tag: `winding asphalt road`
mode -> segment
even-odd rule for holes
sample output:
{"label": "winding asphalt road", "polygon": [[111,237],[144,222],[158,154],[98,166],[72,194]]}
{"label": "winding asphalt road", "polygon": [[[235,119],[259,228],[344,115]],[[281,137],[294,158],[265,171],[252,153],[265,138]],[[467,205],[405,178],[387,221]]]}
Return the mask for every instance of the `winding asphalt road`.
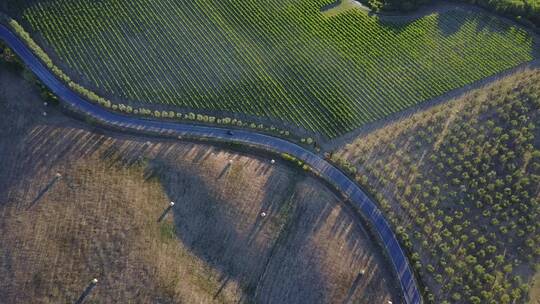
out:
{"label": "winding asphalt road", "polygon": [[76,93],[55,77],[21,40],[5,26],[0,25],[0,39],[4,40],[47,87],[66,105],[77,112],[93,119],[102,124],[119,130],[171,137],[189,137],[202,138],[210,140],[231,142],[243,144],[278,153],[286,153],[293,156],[309,165],[315,173],[335,187],[347,197],[353,205],[375,230],[393,266],[399,281],[405,303],[410,304],[422,303],[421,295],[413,275],[411,268],[405,255],[388,223],[375,204],[358,186],[339,170],[321,157],[291,142],[278,138],[250,131],[236,130],[231,135],[226,128],[202,126],[144,119],[126,116],[111,112],[86,100]]}

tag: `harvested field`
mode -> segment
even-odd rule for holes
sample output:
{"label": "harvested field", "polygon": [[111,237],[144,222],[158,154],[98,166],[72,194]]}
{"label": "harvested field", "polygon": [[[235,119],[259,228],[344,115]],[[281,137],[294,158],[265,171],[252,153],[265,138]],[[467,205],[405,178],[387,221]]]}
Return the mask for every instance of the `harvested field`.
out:
{"label": "harvested field", "polygon": [[[87,303],[235,303],[239,302],[278,303],[379,303],[387,299],[397,301],[391,273],[374,245],[358,224],[356,216],[331,192],[313,178],[280,162],[272,166],[268,160],[231,152],[206,145],[126,136],[91,127],[67,117],[49,106],[43,106],[34,89],[13,72],[0,66],[0,230],[0,303],[55,303],[74,302],[94,277],[100,281],[89,295]],[[170,200],[177,204],[159,221]]]}

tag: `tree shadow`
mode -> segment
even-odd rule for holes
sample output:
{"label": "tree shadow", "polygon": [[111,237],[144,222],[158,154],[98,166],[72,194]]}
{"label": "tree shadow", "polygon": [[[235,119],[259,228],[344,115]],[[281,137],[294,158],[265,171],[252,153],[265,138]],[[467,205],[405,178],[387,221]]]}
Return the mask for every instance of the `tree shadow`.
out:
{"label": "tree shadow", "polygon": [[[269,227],[269,220],[292,194],[286,189],[288,185],[284,184],[277,187],[281,193],[263,198],[263,207],[268,214],[268,218],[261,218],[258,211],[254,213],[256,218],[244,217],[253,206],[240,205],[233,205],[229,202],[222,200],[216,190],[209,187],[206,180],[200,176],[193,168],[160,160],[160,165],[153,165],[154,170],[159,170],[157,174],[162,185],[169,198],[177,202],[173,211],[177,236],[181,242],[212,267],[219,270],[222,275],[221,279],[222,285],[216,292],[216,298],[224,287],[232,280],[239,282],[245,293],[244,300],[248,302],[255,301],[255,292],[257,288],[258,282],[265,271],[266,265],[272,256],[272,252],[279,242],[281,230],[272,231]],[[266,235],[257,235],[263,229]],[[223,183],[232,182],[224,179]],[[269,181],[275,180],[270,176]]]}
{"label": "tree shadow", "polygon": [[231,166],[231,163],[230,162],[226,164],[216,179],[221,179],[228,171]]}
{"label": "tree shadow", "polygon": [[326,4],[321,7],[320,11],[323,12],[327,11],[339,6],[343,1],[344,0],[336,0],[331,2],[327,4]]}
{"label": "tree shadow", "polygon": [[[243,301],[260,303],[324,303],[332,298],[331,282],[327,281],[327,274],[320,268],[322,249],[313,248],[313,238],[327,222],[339,200],[330,194],[325,194],[332,198],[328,201],[314,205],[311,201],[320,195],[319,190],[300,185],[303,179],[289,178],[275,189],[275,184],[284,178],[273,172],[266,183],[274,186],[274,191],[266,191],[259,210],[246,218],[244,217],[253,206],[243,205],[233,205],[221,199],[219,194],[213,189],[206,186],[207,181],[191,168],[180,165],[172,159],[164,162],[160,160],[160,164],[154,166],[160,181],[170,199],[177,202],[173,210],[176,233],[179,240],[213,268],[220,271],[222,285],[215,293],[216,298],[229,282],[233,280],[240,283],[245,293]],[[342,208],[330,231],[337,237],[344,235],[355,261],[366,260],[365,269],[372,269],[384,260],[371,259],[366,256],[365,240],[359,242],[358,238],[367,237],[349,212]],[[363,293],[366,289],[378,290],[385,284],[380,272],[375,277],[364,276],[360,279],[356,276],[351,279],[348,297],[360,303],[369,303],[383,299],[371,294]],[[260,217],[261,209],[268,215]],[[357,283],[352,282],[356,277]]]}
{"label": "tree shadow", "polygon": [[[523,29],[523,26],[510,19],[495,14],[473,5],[441,2],[435,2],[435,4],[423,6],[414,13],[393,15],[385,14],[379,14],[371,12],[367,14],[376,19],[379,25],[395,34],[400,34],[420,19],[433,14],[436,19],[437,28],[439,33],[444,37],[449,37],[459,32],[466,23],[473,23],[475,28],[476,33],[484,32],[491,33],[506,34],[512,31],[517,27]],[[537,34],[530,30],[526,29],[531,36],[535,37],[535,50],[538,50]]]}
{"label": "tree shadow", "polygon": [[[0,141],[4,154],[12,156],[0,160],[5,167],[0,167],[0,176],[10,177],[0,184],[0,197],[9,196],[11,189],[28,189],[28,181],[35,175],[46,176],[58,172],[69,172],[73,162],[88,157],[97,157],[110,166],[145,168],[140,178],[159,180],[171,200],[177,202],[172,211],[178,239],[204,261],[222,273],[221,291],[233,280],[242,284],[245,292],[242,302],[289,303],[321,303],[334,296],[333,282],[321,259],[331,247],[314,247],[314,235],[322,231],[340,200],[331,195],[321,203],[313,204],[321,193],[320,186],[299,187],[307,177],[297,171],[284,169],[280,160],[272,166],[268,160],[246,159],[236,156],[232,166],[220,180],[210,179],[215,183],[231,183],[234,166],[250,167],[257,176],[267,176],[262,197],[255,200],[261,204],[254,206],[249,204],[231,205],[200,174],[198,166],[214,155],[224,153],[220,148],[189,143],[174,144],[178,141],[143,137],[137,137],[105,131],[65,117],[51,108],[46,119],[40,118],[39,100],[31,102],[10,96],[8,103],[0,103],[0,108],[7,104],[2,115],[9,115],[0,124],[6,128]],[[340,215],[331,230],[330,239],[346,236],[347,247],[351,250],[350,264],[354,265],[366,258],[366,250],[362,244],[357,220],[341,210]],[[352,284],[357,274],[343,285],[351,285],[352,299],[372,299],[361,292],[362,284]],[[369,290],[378,290],[383,284],[383,273],[371,280],[377,284]],[[249,193],[250,189],[244,181],[236,191]],[[78,177],[63,173],[66,183]],[[220,297],[220,288],[216,288],[214,295]],[[29,193],[22,193],[21,197],[28,197]],[[21,207],[28,203],[20,200]],[[72,190],[77,191],[75,181]],[[268,215],[261,217],[262,211]],[[184,160],[190,159],[191,165]]]}
{"label": "tree shadow", "polygon": [[61,177],[58,175],[56,175],[56,176],[52,178],[50,182],[41,190],[39,192],[35,198],[30,202],[28,208],[27,206],[27,210],[32,208],[48,191],[52,188]]}
{"label": "tree shadow", "polygon": [[7,14],[11,17],[17,19],[21,18],[25,10],[39,3],[43,3],[51,0],[3,0],[0,3],[0,11],[1,11]]}
{"label": "tree shadow", "polygon": [[[332,295],[331,283],[317,261],[324,255],[324,251],[311,249],[313,236],[324,226],[339,200],[333,196],[317,206],[309,203],[321,194],[316,188],[298,188],[298,181],[268,168],[281,165],[265,162],[251,168],[259,175],[268,175],[259,205],[232,205],[221,197],[200,174],[198,167],[213,155],[221,153],[219,149],[208,146],[204,149],[199,149],[192,143],[177,145],[167,140],[154,140],[149,144],[145,138],[135,138],[118,134],[104,135],[81,126],[39,124],[30,129],[23,143],[24,149],[16,152],[22,155],[16,178],[22,183],[36,172],[57,171],[59,166],[68,166],[71,160],[97,156],[111,166],[134,167],[145,166],[143,178],[159,180],[170,200],[176,202],[169,215],[173,215],[178,239],[195,254],[222,274],[222,290],[233,280],[239,282],[245,292],[243,300],[270,303],[322,303]],[[341,211],[339,218],[331,228],[333,237],[345,236],[349,248],[355,256],[354,260],[358,261],[367,258],[362,244],[359,223],[348,213]],[[351,284],[352,299],[364,299],[360,290],[379,290],[383,283],[380,275],[371,279],[371,285]],[[231,172],[218,180],[211,178],[214,183],[231,183]],[[247,166],[252,160],[240,163],[236,159],[229,171],[234,171],[234,166]],[[242,183],[238,191],[249,192],[250,188]],[[193,160],[191,164],[180,161],[187,158]],[[221,289],[217,289],[214,296],[219,297]],[[372,298],[367,297],[361,302],[368,303]],[[259,216],[264,211],[267,217]],[[71,178],[64,174],[62,178]]]}
{"label": "tree shadow", "polygon": [[464,8],[458,8],[449,11],[443,14],[437,14],[437,25],[440,32],[444,37],[448,37],[460,31],[463,26],[467,23],[471,23],[474,24],[476,34],[477,33],[485,32],[488,33],[496,33],[504,35],[512,31],[516,27],[522,27],[515,24],[512,21],[485,11],[471,7],[466,7]]}
{"label": "tree shadow", "polygon": [[22,80],[22,77],[30,77],[19,69],[11,69],[2,64],[0,67],[0,88],[0,112],[3,116],[0,120],[0,176],[5,177],[0,179],[0,206],[18,199],[16,197],[12,197],[7,190],[13,185],[20,182],[19,176],[24,173],[23,164],[12,159],[20,154],[19,148],[24,144],[25,136],[31,132],[34,127],[43,121],[42,112],[48,109],[39,105],[43,102],[39,97],[39,93],[35,87],[31,83]]}
{"label": "tree shadow", "polygon": [[[440,34],[444,37],[449,37],[459,32],[465,23],[466,22],[470,20],[476,20],[480,19],[471,14],[464,11],[460,11],[458,12],[454,11],[450,11],[443,14],[437,14],[436,17],[437,27]],[[455,14],[466,14],[468,18],[461,18]]]}

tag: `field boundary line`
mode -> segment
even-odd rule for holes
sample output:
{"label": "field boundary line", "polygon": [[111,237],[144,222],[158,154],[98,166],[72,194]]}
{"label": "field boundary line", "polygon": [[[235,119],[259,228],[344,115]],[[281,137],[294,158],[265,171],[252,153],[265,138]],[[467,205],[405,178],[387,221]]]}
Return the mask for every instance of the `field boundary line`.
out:
{"label": "field boundary line", "polygon": [[227,142],[254,147],[274,153],[291,155],[306,164],[315,175],[334,186],[351,204],[366,221],[376,233],[386,255],[390,260],[401,289],[403,301],[407,304],[422,304],[421,294],[408,259],[397,238],[385,217],[373,201],[361,188],[339,169],[320,156],[294,143],[284,139],[247,130],[234,130],[223,128],[181,123],[176,123],[131,117],[109,111],[89,101],[67,86],[52,73],[20,38],[5,26],[0,25],[0,39],[4,40],[23,61],[30,70],[55,94],[59,97],[61,104],[73,111],[109,128],[122,131],[171,138],[181,138],[185,137],[220,142]]}

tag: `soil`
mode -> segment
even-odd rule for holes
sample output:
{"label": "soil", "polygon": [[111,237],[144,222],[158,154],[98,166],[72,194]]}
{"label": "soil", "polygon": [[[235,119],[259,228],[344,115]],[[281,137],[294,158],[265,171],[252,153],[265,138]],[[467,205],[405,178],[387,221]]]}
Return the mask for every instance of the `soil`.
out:
{"label": "soil", "polygon": [[539,269],[534,277],[533,277],[531,285],[530,298],[530,303],[533,304],[540,304],[540,271]]}
{"label": "soil", "polygon": [[[385,303],[389,300],[398,303],[398,293],[392,274],[378,247],[362,229],[355,213],[316,179],[279,161],[272,165],[268,159],[233,152],[202,144],[129,136],[93,127],[65,115],[54,106],[44,105],[33,85],[20,76],[21,72],[0,65],[0,232],[0,303],[74,303],[87,288],[87,303]],[[93,278],[99,279],[96,285],[89,284]]]}

